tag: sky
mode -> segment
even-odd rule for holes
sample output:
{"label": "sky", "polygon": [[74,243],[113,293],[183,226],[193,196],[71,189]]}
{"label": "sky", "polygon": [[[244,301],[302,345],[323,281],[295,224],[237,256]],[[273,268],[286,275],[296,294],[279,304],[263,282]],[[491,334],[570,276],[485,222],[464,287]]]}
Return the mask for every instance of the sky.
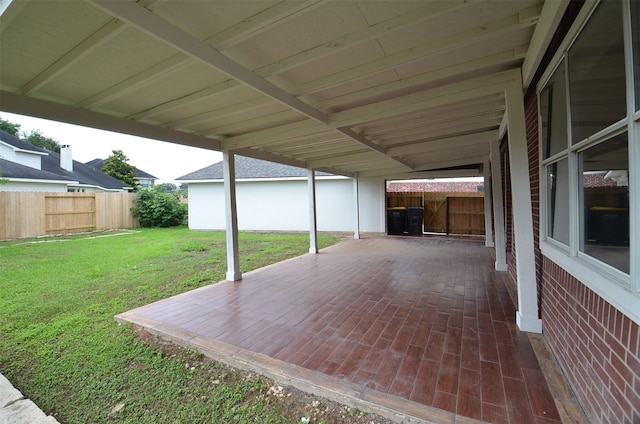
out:
{"label": "sky", "polygon": [[166,183],[175,183],[175,179],[187,174],[218,162],[222,160],[222,154],[216,151],[190,147],[177,144],[74,125],[4,112],[0,110],[0,118],[20,125],[20,132],[38,130],[45,136],[52,138],[62,145],[69,145],[72,150],[72,155],[74,160],[84,163],[97,158],[105,159],[115,150],[122,150],[128,159],[130,164],[158,178],[157,184]]}

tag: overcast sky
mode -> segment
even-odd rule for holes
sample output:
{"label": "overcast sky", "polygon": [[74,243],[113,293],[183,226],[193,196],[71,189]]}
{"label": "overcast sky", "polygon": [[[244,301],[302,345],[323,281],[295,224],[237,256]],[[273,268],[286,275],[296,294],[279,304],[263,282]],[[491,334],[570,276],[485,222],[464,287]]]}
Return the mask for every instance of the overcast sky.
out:
{"label": "overcast sky", "polygon": [[28,133],[35,129],[40,130],[42,134],[55,140],[62,145],[67,143],[71,147],[74,160],[84,163],[97,158],[106,159],[113,150],[122,150],[129,160],[130,164],[159,178],[158,183],[174,183],[176,178],[210,165],[222,160],[222,154],[215,151],[189,147],[176,144],[116,133],[52,121],[8,113],[0,111],[0,118],[20,125],[20,132],[26,131]]}

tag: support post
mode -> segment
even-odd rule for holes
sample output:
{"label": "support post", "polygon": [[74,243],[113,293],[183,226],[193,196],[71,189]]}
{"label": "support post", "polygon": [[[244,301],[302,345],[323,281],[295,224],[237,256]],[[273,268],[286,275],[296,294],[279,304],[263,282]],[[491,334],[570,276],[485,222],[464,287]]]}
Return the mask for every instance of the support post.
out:
{"label": "support post", "polygon": [[354,235],[354,239],[360,239],[360,224],[359,201],[359,182],[356,176],[353,180],[354,207],[355,211],[355,220]]}
{"label": "support post", "polygon": [[239,257],[238,234],[237,212],[236,201],[235,166],[235,157],[233,153],[228,151],[223,151],[223,170],[224,182],[225,204],[226,228],[227,260],[227,268],[226,279],[232,281],[238,281],[242,279],[242,275],[240,270]]}
{"label": "support post", "polygon": [[490,168],[490,164],[489,160],[485,160],[483,164],[484,186],[484,202],[485,224],[485,247],[494,247],[492,222],[491,211],[492,210],[491,203],[492,199],[491,198],[492,189],[491,187]]}
{"label": "support post", "polygon": [[310,244],[309,253],[314,254],[318,253],[317,234],[316,204],[316,196],[315,177],[315,173],[313,169],[307,169],[308,179],[308,189],[309,211],[309,222]]}
{"label": "support post", "polygon": [[491,173],[492,187],[493,209],[495,240],[495,257],[496,255],[495,268],[498,271],[507,271],[506,254],[506,234],[504,212],[504,199],[501,181],[502,181],[502,174],[500,164],[500,153],[499,140],[491,140],[490,149]]}
{"label": "support post", "polygon": [[535,262],[533,225],[528,153],[527,147],[525,114],[521,76],[518,72],[517,76],[506,88],[506,109],[508,129],[510,171],[511,175],[514,233],[518,298],[518,309],[516,313],[516,322],[521,331],[542,333],[542,322],[539,317]]}

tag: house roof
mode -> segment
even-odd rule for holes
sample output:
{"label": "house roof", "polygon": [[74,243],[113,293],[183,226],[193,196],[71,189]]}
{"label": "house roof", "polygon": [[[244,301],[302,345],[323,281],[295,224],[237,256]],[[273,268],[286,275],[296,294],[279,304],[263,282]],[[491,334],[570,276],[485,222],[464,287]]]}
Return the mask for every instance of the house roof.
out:
{"label": "house roof", "polygon": [[40,180],[59,181],[63,181],[69,183],[78,181],[68,176],[63,176],[47,171],[37,169],[4,159],[0,159],[0,171],[2,175],[2,178],[23,179],[28,180]]}
{"label": "house roof", "polygon": [[42,169],[55,174],[71,178],[77,180],[81,185],[96,186],[109,190],[126,190],[132,188],[125,183],[99,170],[75,160],[73,160],[73,171],[68,171],[60,167],[60,153],[49,151],[47,156],[42,157]]}
{"label": "house roof", "polygon": [[60,167],[60,154],[55,152],[32,145],[21,140],[5,132],[0,130],[0,139],[5,143],[21,150],[29,151],[41,155],[41,170],[4,160],[0,169],[5,177],[33,179],[62,180],[76,182],[83,185],[100,187],[109,190],[125,190],[131,188],[121,181],[101,171],[77,161],[73,160],[73,171],[68,171]]}
{"label": "house roof", "polygon": [[[237,179],[284,178],[307,177],[307,170],[298,167],[236,155],[235,160],[235,174]],[[223,162],[219,162],[214,164],[177,178],[178,181],[211,180],[223,179]],[[319,172],[315,175],[322,176],[326,176],[331,174]]]}
{"label": "house roof", "polygon": [[[510,1],[401,1],[297,2],[219,0],[215,2],[90,0],[85,2],[10,2],[2,17],[3,72],[0,76],[2,108],[7,111],[220,151],[234,151],[243,155],[350,176],[394,178],[422,178],[427,171],[482,163],[488,158],[490,142],[498,139],[506,108],[506,92],[521,94],[529,85],[566,10],[582,7],[580,2],[532,0]],[[478,175],[478,166],[465,168],[472,175]]]}
{"label": "house roof", "polygon": [[[92,160],[85,163],[87,165],[97,169],[101,170],[105,163],[105,159],[96,158]],[[152,175],[135,167],[134,166],[134,170],[138,178],[153,179],[157,181],[158,177]]]}
{"label": "house roof", "polygon": [[0,130],[0,141],[10,146],[15,150],[26,151],[41,155],[46,154],[45,150],[39,147],[33,145],[29,143],[23,141],[16,137],[11,134],[4,131]]}

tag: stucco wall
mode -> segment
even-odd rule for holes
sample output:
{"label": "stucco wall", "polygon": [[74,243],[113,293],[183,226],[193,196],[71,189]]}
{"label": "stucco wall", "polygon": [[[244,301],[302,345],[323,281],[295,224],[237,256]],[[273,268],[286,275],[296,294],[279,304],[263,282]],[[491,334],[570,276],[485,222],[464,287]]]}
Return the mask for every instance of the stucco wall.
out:
{"label": "stucco wall", "polygon": [[[238,219],[239,230],[309,231],[308,195],[307,180],[298,180],[238,181],[236,187]],[[353,194],[353,180],[344,178],[334,179],[320,179],[316,179],[316,191],[317,225],[319,231],[355,231],[355,206]],[[210,182],[206,183],[189,183],[189,228],[193,230],[221,230],[225,228],[224,192],[222,182]],[[379,180],[365,180],[360,182],[360,198],[361,232],[384,232],[384,182]]]}

